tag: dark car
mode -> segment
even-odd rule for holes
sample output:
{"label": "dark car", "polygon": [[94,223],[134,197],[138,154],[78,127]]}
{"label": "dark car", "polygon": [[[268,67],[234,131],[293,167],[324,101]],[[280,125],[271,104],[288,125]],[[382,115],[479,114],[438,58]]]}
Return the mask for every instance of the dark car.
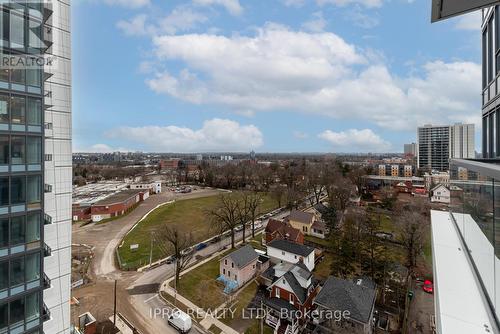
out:
{"label": "dark car", "polygon": [[205,243],[202,243],[198,244],[195,248],[196,251],[199,251],[207,247],[207,244]]}

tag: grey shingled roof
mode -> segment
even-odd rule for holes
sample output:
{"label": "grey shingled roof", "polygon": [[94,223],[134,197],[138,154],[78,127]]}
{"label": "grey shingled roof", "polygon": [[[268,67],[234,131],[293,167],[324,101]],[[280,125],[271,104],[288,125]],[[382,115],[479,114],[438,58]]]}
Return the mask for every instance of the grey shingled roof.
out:
{"label": "grey shingled roof", "polygon": [[345,280],[333,277],[329,277],[316,297],[314,303],[318,304],[331,310],[347,310],[351,313],[349,317],[365,324],[371,320],[370,317],[375,301],[376,293],[376,288],[375,283],[367,278],[362,278],[360,282],[356,279],[352,280]]}
{"label": "grey shingled roof", "polygon": [[314,251],[314,248],[308,246],[295,243],[290,241],[280,239],[276,239],[270,242],[269,242],[267,246],[285,251],[305,257],[306,257]]}
{"label": "grey shingled roof", "polygon": [[252,261],[258,258],[259,254],[249,245],[247,245],[233,252],[225,257],[229,257],[238,268],[242,268]]}
{"label": "grey shingled roof", "polygon": [[300,284],[295,277],[293,273],[289,271],[289,272],[285,273],[282,277],[284,277],[290,286],[293,292],[299,300],[299,301],[302,305],[305,301],[307,296],[307,291]]}
{"label": "grey shingled roof", "polygon": [[292,210],[289,216],[289,220],[292,220],[301,222],[305,224],[310,224],[313,222],[314,214],[297,210]]}

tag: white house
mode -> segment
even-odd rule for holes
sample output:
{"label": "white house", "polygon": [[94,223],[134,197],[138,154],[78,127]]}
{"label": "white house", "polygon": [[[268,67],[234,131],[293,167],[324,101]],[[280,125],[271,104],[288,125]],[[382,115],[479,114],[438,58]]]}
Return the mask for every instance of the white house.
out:
{"label": "white house", "polygon": [[432,193],[431,202],[442,203],[449,204],[450,202],[450,190],[445,186],[441,184],[432,189]]}
{"label": "white house", "polygon": [[130,185],[130,189],[149,189],[152,194],[157,194],[161,193],[161,183],[159,180],[158,182],[146,183],[138,183],[132,184]]}
{"label": "white house", "polygon": [[286,240],[279,239],[275,239],[267,244],[267,253],[270,258],[272,263],[281,263],[285,262],[295,264],[301,262],[311,271],[315,268],[315,254],[314,249],[315,248],[299,244]]}

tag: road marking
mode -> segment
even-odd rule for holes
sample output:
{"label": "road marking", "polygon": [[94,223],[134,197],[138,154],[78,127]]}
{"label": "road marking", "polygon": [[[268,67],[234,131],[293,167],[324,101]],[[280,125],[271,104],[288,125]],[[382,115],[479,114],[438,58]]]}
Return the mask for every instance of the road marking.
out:
{"label": "road marking", "polygon": [[158,294],[156,294],[151,297],[145,300],[144,303],[147,303],[158,296]]}

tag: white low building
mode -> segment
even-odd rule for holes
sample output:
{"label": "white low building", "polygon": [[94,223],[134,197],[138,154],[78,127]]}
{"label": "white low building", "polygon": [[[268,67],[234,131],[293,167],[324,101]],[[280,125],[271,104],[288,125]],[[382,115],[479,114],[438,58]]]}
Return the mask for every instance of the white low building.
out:
{"label": "white low building", "polygon": [[449,204],[450,202],[450,189],[449,189],[445,186],[441,184],[432,189],[431,203],[432,202]]}
{"label": "white low building", "polygon": [[162,185],[161,187],[161,182],[157,181],[159,182],[143,183],[138,183],[132,184],[130,185],[130,189],[149,189],[151,194],[157,194],[161,193],[162,189],[161,191]]}
{"label": "white low building", "polygon": [[281,263],[285,262],[295,264],[301,262],[311,271],[314,270],[315,264],[315,254],[314,249],[315,248],[299,244],[286,240],[279,239],[275,239],[267,244],[267,254],[270,258],[272,263]]}

